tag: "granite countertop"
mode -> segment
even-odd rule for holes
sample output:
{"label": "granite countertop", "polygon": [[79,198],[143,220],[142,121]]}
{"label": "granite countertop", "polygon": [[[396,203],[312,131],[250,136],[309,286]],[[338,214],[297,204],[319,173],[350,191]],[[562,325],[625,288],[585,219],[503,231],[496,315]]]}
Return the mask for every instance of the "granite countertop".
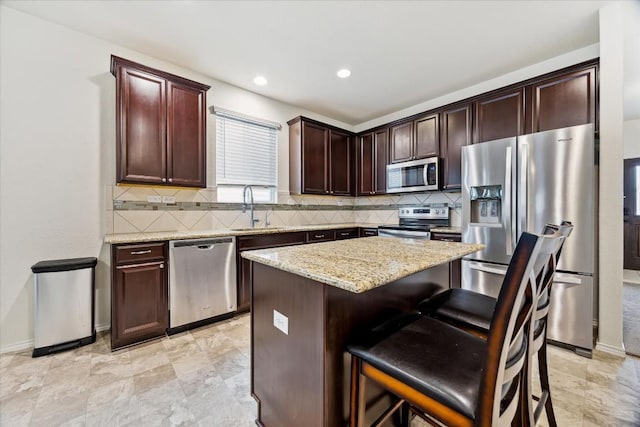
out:
{"label": "granite countertop", "polygon": [[463,229],[459,226],[451,226],[449,227],[441,227],[433,228],[429,231],[433,232],[446,233],[457,234],[461,234]]}
{"label": "granite countertop", "polygon": [[355,293],[361,293],[440,264],[451,261],[484,248],[484,245],[439,241],[408,239],[392,237],[368,237],[364,238],[317,243],[298,246],[265,249],[242,252],[241,257],[277,268]]}
{"label": "granite countertop", "polygon": [[197,231],[175,231],[144,233],[135,233],[109,234],[105,236],[105,243],[110,244],[163,241],[168,240],[180,240],[234,236],[265,234],[269,234],[289,232],[322,230],[361,227],[365,228],[370,227],[376,228],[381,224],[349,223],[341,224],[330,224],[295,226],[284,226],[264,227],[233,229],[220,229]]}

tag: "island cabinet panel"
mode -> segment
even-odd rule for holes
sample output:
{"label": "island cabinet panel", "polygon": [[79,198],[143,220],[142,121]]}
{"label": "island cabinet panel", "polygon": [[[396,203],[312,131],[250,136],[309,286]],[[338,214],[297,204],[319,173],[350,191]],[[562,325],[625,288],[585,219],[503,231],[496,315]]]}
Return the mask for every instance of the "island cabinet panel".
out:
{"label": "island cabinet panel", "polygon": [[440,115],[441,143],[444,167],[442,188],[445,190],[456,190],[461,188],[461,151],[463,146],[471,144],[472,124],[472,104],[462,104],[443,111]]}
{"label": "island cabinet panel", "polygon": [[411,160],[414,158],[413,140],[413,122],[409,122],[397,125],[390,128],[390,142],[389,140],[390,147],[389,151],[390,153],[390,163],[394,163]]}
{"label": "island cabinet panel", "polygon": [[414,158],[417,159],[429,157],[439,156],[440,152],[439,147],[439,114],[431,114],[414,121],[415,134],[414,145]]}
{"label": "island cabinet panel", "polygon": [[116,78],[116,157],[117,183],[136,183],[160,185],[175,185],[193,187],[206,187],[206,122],[205,118],[206,94],[209,86],[139,64],[116,56],[111,56],[111,72]]}
{"label": "island cabinet panel", "polygon": [[531,86],[531,107],[533,132],[537,132],[591,123],[596,123],[597,131],[596,108],[596,65],[585,69],[570,72],[535,83]]}
{"label": "island cabinet panel", "polygon": [[125,245],[113,245],[112,250],[112,277],[111,348],[115,349],[145,340],[164,335],[168,325],[168,299],[166,259],[167,249],[167,242],[156,243]]}
{"label": "island cabinet panel", "polygon": [[474,102],[475,122],[474,143],[477,143],[516,136],[525,134],[525,89],[521,87],[504,92],[494,93],[479,100]]}
{"label": "island cabinet panel", "polygon": [[[418,302],[444,289],[435,283],[448,283],[448,265],[441,265],[360,294],[353,293],[294,274],[258,263],[252,263],[254,277],[252,306],[251,389],[258,402],[258,425],[288,427],[308,426],[313,427],[332,427],[348,425],[349,409],[350,358],[346,350],[349,342],[355,339],[365,331],[394,316],[415,308]],[[371,424],[391,401],[392,397],[370,383],[367,399],[367,425]],[[282,320],[278,313],[285,317],[288,328],[287,334],[274,325],[274,315]]]}

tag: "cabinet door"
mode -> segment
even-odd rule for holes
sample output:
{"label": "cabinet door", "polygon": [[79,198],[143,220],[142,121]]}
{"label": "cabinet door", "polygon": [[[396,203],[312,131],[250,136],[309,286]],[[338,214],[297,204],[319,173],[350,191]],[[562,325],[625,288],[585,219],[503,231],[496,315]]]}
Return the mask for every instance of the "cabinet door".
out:
{"label": "cabinet door", "polygon": [[302,122],[302,192],[309,194],[329,194],[327,178],[328,174],[328,128],[311,123]]}
{"label": "cabinet door", "polygon": [[413,122],[406,123],[391,127],[390,132],[390,162],[393,163],[410,160],[413,158]]}
{"label": "cabinet door", "polygon": [[596,86],[596,67],[591,67],[587,69],[576,71],[540,82],[532,85],[532,117],[533,132],[537,132],[566,127],[596,122],[595,90]]}
{"label": "cabinet door", "polygon": [[418,159],[428,157],[439,156],[439,131],[438,114],[434,114],[419,119],[414,122],[415,133],[414,146],[414,158]]}
{"label": "cabinet door", "polygon": [[205,112],[206,104],[205,97],[205,91],[172,82],[167,82],[168,98],[167,125],[167,182],[174,185],[201,187],[206,187],[206,119]]}
{"label": "cabinet door", "polygon": [[495,94],[479,100],[475,102],[475,128],[474,143],[482,142],[505,138],[512,137],[524,134],[525,119],[524,106],[524,88],[518,88],[511,91]]}
{"label": "cabinet door", "polygon": [[374,132],[374,146],[373,150],[374,156],[374,183],[373,194],[386,194],[386,178],[387,174],[386,167],[388,163],[389,144],[388,143],[388,129],[378,131]]}
{"label": "cabinet door", "polygon": [[374,189],[374,154],[374,139],[373,132],[359,137],[359,141],[358,160],[359,168],[357,191],[357,195],[369,195],[373,193]]}
{"label": "cabinet door", "polygon": [[330,146],[329,149],[329,164],[330,178],[329,193],[335,195],[351,195],[351,138],[349,134],[340,132],[335,130],[330,130],[329,135]]}
{"label": "cabinet door", "polygon": [[450,109],[441,113],[441,143],[444,160],[444,168],[442,188],[448,190],[457,189],[461,189],[461,151],[462,147],[471,143],[471,112],[472,108],[470,104],[466,104],[461,106]]}
{"label": "cabinet door", "polygon": [[113,349],[151,338],[163,335],[168,325],[167,276],[164,262],[154,262],[141,264],[122,265],[114,267],[114,273],[112,295],[112,322],[111,337]]}
{"label": "cabinet door", "polygon": [[166,80],[141,71],[118,66],[116,116],[117,148],[116,152],[117,172],[117,182],[164,183],[166,173]]}

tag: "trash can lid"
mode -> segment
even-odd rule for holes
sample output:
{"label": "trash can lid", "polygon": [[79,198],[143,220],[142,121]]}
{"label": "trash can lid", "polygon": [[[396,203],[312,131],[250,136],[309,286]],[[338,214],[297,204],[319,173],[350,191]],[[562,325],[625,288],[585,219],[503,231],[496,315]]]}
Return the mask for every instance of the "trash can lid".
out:
{"label": "trash can lid", "polygon": [[38,262],[31,267],[33,273],[57,272],[64,271],[69,271],[87,268],[92,268],[96,266],[97,262],[97,257],[86,257],[84,258],[63,259],[57,260],[47,260]]}

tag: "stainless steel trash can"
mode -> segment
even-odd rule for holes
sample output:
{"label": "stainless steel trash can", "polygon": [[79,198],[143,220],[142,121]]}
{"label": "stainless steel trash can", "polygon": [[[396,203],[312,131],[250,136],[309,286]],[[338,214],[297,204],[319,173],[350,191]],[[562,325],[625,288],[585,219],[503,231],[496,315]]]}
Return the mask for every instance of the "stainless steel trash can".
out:
{"label": "stainless steel trash can", "polygon": [[34,291],[35,299],[34,311],[35,315],[34,324],[35,340],[32,358],[84,345],[95,342],[96,336],[94,320],[94,310],[95,267],[98,260],[94,257],[41,261],[31,267],[35,277]]}

